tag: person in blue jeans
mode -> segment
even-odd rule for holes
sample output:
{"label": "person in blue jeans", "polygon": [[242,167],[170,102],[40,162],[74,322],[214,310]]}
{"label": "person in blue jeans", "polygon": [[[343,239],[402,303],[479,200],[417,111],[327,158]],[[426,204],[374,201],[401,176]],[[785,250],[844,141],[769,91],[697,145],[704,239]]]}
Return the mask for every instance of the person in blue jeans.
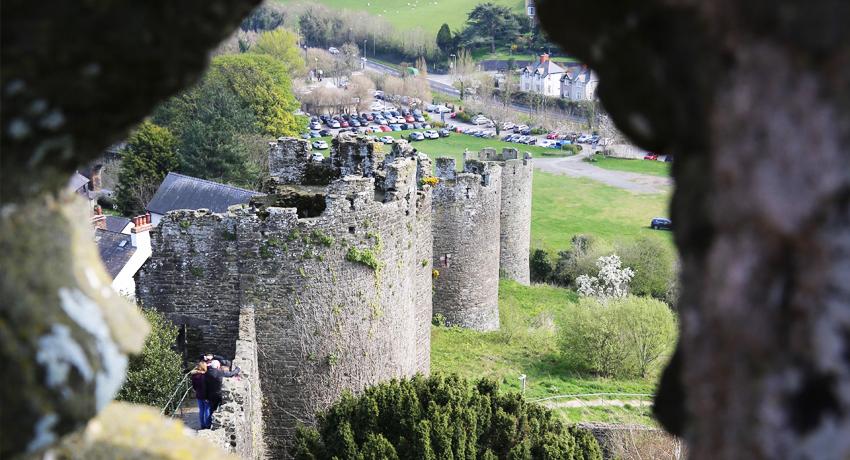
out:
{"label": "person in blue jeans", "polygon": [[210,403],[208,399],[206,387],[206,379],[207,365],[205,361],[200,361],[194,369],[190,373],[190,377],[197,401],[199,410],[200,429],[209,429],[211,426],[211,416]]}

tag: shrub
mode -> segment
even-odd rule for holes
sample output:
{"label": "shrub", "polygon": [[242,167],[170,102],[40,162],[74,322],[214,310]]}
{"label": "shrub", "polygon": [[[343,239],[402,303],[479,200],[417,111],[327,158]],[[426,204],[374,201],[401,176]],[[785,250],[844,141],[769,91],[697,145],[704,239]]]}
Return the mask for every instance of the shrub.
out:
{"label": "shrub", "polygon": [[172,349],[175,346],[178,332],[176,327],[162,315],[154,310],[142,309],[142,313],[152,328],[146,340],[141,353],[130,357],[126,380],[117,395],[115,399],[129,402],[148,405],[160,408],[165,406],[183,376],[182,356]]}
{"label": "shrub", "polygon": [[578,153],[581,151],[581,147],[575,144],[562,144],[561,147],[562,150],[568,151],[570,155],[573,155]]}
{"label": "shrub", "polygon": [[551,259],[549,255],[545,250],[539,249],[534,249],[531,254],[529,264],[530,262],[530,277],[532,282],[537,282],[544,283],[550,281],[554,271]]}
{"label": "shrub", "polygon": [[629,296],[621,299],[614,299],[605,304],[594,298],[582,298],[570,313],[562,318],[559,337],[563,359],[575,370],[589,372],[607,377],[625,378],[638,376],[645,377],[655,374],[664,358],[670,353],[676,338],[676,318],[665,303],[646,297]]}
{"label": "shrub", "polygon": [[597,259],[608,252],[609,248],[594,236],[580,234],[574,236],[571,240],[571,248],[566,251],[559,251],[558,258],[552,276],[552,281],[557,284],[569,287],[576,287],[575,281],[580,275],[588,273],[594,272]]}
{"label": "shrub", "polygon": [[620,258],[615,254],[600,257],[597,261],[598,272],[596,277],[585,274],[581,275],[576,279],[579,295],[595,297],[603,301],[613,298],[623,298],[628,294],[630,282],[634,275],[634,271],[629,267],[623,267]]}
{"label": "shrub", "polygon": [[497,382],[483,379],[473,384],[456,376],[435,375],[428,378],[417,376],[408,380],[395,380],[369,388],[359,398],[347,393],[326,412],[318,415],[318,428],[299,428],[295,438],[294,455],[296,459],[326,459],[335,458],[362,459],[383,458],[426,459],[463,458],[521,459],[542,458],[575,459],[601,459],[601,451],[593,437],[583,430],[567,427],[547,409],[527,402],[517,393],[499,393]]}
{"label": "shrub", "polygon": [[472,115],[471,115],[466,112],[457,112],[456,115],[456,119],[459,121],[466,123],[470,123],[472,118]]}
{"label": "shrub", "polygon": [[624,265],[635,269],[635,274],[630,283],[630,290],[633,294],[651,296],[657,299],[667,301],[669,291],[675,291],[676,273],[675,268],[676,258],[672,249],[661,240],[653,238],[642,237],[627,243],[617,245],[616,252],[620,257]]}

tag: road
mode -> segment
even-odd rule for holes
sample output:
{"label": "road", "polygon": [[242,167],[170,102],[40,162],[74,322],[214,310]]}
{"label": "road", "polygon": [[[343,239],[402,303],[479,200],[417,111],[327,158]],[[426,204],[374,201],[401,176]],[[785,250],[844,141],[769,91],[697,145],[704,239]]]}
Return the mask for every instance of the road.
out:
{"label": "road", "polygon": [[662,193],[668,192],[671,188],[673,183],[671,178],[623,171],[609,170],[598,167],[590,163],[583,161],[592,152],[584,145],[581,153],[570,157],[560,158],[547,158],[539,157],[534,160],[535,168],[542,171],[576,177],[588,178],[594,180],[635,193],[647,194]]}

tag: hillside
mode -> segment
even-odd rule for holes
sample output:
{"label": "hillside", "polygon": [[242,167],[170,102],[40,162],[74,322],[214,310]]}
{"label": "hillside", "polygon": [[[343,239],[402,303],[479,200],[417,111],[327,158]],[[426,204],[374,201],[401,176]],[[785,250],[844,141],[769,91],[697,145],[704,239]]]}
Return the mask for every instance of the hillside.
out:
{"label": "hillside", "polygon": [[[313,0],[317,3],[336,9],[362,10],[383,18],[400,29],[413,28],[418,27],[435,35],[442,24],[447,23],[453,30],[461,28],[465,21],[468,13],[478,4],[484,2],[480,0],[353,0]],[[493,3],[508,6],[521,12],[524,7],[524,2],[520,0],[489,0]],[[281,4],[292,3],[299,0],[278,0]]]}

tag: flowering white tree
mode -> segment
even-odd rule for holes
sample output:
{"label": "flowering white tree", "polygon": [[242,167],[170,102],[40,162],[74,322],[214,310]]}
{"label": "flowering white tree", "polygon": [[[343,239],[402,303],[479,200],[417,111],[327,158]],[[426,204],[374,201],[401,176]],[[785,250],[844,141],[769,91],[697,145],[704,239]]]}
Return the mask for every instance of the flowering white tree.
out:
{"label": "flowering white tree", "polygon": [[603,301],[610,299],[622,298],[628,295],[629,285],[635,273],[630,267],[622,267],[622,263],[620,259],[615,253],[609,256],[603,256],[598,259],[596,264],[599,269],[597,276],[592,276],[585,274],[579,276],[576,280],[578,287],[578,291],[580,295],[590,297],[595,297]]}

